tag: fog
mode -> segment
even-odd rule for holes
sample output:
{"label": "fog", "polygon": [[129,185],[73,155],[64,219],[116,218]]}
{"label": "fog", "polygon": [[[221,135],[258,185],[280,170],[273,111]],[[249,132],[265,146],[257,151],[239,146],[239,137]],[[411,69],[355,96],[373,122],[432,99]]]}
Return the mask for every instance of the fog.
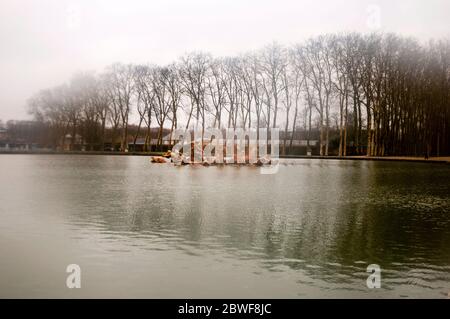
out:
{"label": "fog", "polygon": [[26,100],[41,89],[59,84],[68,80],[74,72],[89,70],[102,70],[105,66],[115,62],[152,63],[165,64],[190,51],[207,51],[217,56],[234,54],[259,48],[273,41],[288,45],[314,35],[340,31],[379,32],[393,32],[416,37],[422,41],[432,38],[449,37],[450,2],[445,0],[422,1],[418,0],[377,1],[355,0],[338,1],[332,0],[294,1],[182,0],[156,1],[48,1],[2,0],[0,4],[0,40],[2,44],[0,52],[0,120],[27,119]]}

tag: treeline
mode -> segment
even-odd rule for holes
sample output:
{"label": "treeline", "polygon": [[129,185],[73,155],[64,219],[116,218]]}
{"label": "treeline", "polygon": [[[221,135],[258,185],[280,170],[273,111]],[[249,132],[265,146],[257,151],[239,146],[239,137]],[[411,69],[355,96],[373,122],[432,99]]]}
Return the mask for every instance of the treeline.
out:
{"label": "treeline", "polygon": [[[52,131],[48,123],[31,120],[9,120],[3,125],[0,119],[0,148],[5,147],[6,143],[11,148],[23,148],[27,146],[33,149],[55,149],[55,145],[52,144]],[[80,134],[76,135],[76,143],[82,143],[71,149],[76,151],[89,150],[99,151],[103,150],[112,151],[114,147],[110,144],[113,137],[112,127],[106,126],[104,133],[105,144],[95,143],[91,145],[84,142]],[[143,136],[138,134],[138,125],[130,123],[128,129],[130,137],[129,142],[134,142],[134,137],[140,137],[137,148],[140,148],[139,142],[141,143]],[[61,144],[60,150],[67,150],[72,140],[70,132],[66,139],[66,143],[64,149]],[[155,127],[151,127],[151,133],[156,139],[159,129]],[[152,140],[152,149],[149,148],[148,151],[156,151],[158,150],[155,144],[155,139]],[[170,133],[170,129],[164,128],[163,132],[164,136]],[[116,151],[119,147],[120,139],[116,139],[118,142],[116,146]],[[83,128],[81,124],[80,130],[82,134]],[[135,152],[134,148],[130,150]],[[131,145],[132,148],[135,146]]]}
{"label": "treeline", "polygon": [[[398,155],[449,154],[450,120],[450,41],[431,41],[424,46],[413,39],[391,34],[377,34],[365,35],[352,33],[319,36],[289,48],[273,44],[258,51],[237,56],[216,58],[204,53],[192,53],[167,66],[113,64],[100,74],[78,74],[67,84],[41,91],[30,99],[29,107],[36,120],[46,124],[50,132],[49,144],[56,146],[66,142],[66,135],[74,140],[78,133],[88,145],[119,142],[122,152],[127,149],[130,138],[129,128],[131,113],[137,120],[137,131],[131,138],[145,137],[145,145],[155,138],[162,144],[163,129],[194,128],[203,130],[207,127],[228,128],[245,127],[260,128],[279,127],[287,134],[282,134],[281,153],[287,154],[291,148],[295,130],[310,132],[320,130],[319,146],[321,155],[329,155],[330,135],[335,132],[339,147],[336,153],[346,157],[348,147],[352,146],[359,153],[373,156]],[[154,138],[150,127],[159,127]],[[106,141],[106,127],[112,132]]]}

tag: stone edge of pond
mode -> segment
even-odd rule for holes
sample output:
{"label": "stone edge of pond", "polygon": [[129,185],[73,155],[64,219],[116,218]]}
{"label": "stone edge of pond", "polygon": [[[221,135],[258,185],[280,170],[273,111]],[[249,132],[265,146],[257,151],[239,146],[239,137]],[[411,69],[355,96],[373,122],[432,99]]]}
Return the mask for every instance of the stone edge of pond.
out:
{"label": "stone edge of pond", "polygon": [[125,152],[91,151],[0,151],[0,155],[104,155],[127,156],[162,156],[165,152]]}
{"label": "stone edge of pond", "polygon": [[[338,160],[354,160],[377,161],[411,162],[422,163],[445,164],[450,164],[450,158],[435,159],[437,158],[427,159],[429,160],[412,157],[378,157],[356,156],[348,156],[344,157],[336,156],[279,156],[283,159],[315,159]],[[0,151],[0,155],[72,155],[104,155],[127,156],[161,156],[164,152],[118,152],[96,151],[24,151]]]}
{"label": "stone edge of pond", "polygon": [[339,160],[348,160],[371,161],[381,161],[404,162],[424,163],[441,164],[450,164],[450,159],[445,158],[439,159],[423,159],[412,157],[379,157],[357,156],[348,156],[344,157],[336,156],[280,156],[280,158],[289,159],[316,159]]}

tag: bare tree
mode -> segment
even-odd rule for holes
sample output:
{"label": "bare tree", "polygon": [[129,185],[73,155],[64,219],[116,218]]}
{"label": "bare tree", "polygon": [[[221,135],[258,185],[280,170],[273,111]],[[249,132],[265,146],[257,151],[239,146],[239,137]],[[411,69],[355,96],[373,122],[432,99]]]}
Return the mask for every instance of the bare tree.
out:
{"label": "bare tree", "polygon": [[197,127],[200,120],[201,122],[201,133],[202,141],[201,141],[202,157],[203,161],[203,140],[205,127],[207,107],[206,100],[207,81],[206,80],[211,58],[209,55],[199,53],[195,53],[184,56],[181,60],[181,66],[179,71],[181,82],[183,85],[184,90],[191,102],[191,109],[187,124],[188,128],[194,108],[196,113],[196,125]]}
{"label": "bare tree", "polygon": [[169,143],[170,145],[172,142],[172,136],[174,129],[177,129],[178,125],[178,121],[177,114],[179,107],[180,109],[182,95],[183,93],[178,71],[178,65],[174,63],[165,68],[162,74],[163,80],[169,95],[170,114],[167,116],[170,116],[171,124]]}
{"label": "bare tree", "polygon": [[114,64],[107,68],[109,83],[110,95],[112,99],[114,107],[119,111],[122,131],[121,142],[121,151],[128,151],[128,134],[129,116],[131,112],[133,94],[135,89],[134,80],[134,73],[135,69],[132,65]]}
{"label": "bare tree", "polygon": [[[147,127],[144,146],[144,151],[150,150],[151,146],[151,131],[152,117],[154,113],[154,104],[155,92],[153,89],[153,77],[152,70],[150,66],[142,65],[136,67],[135,76],[136,89],[137,99],[137,110],[140,118],[139,121],[139,128],[143,121]],[[138,135],[136,135],[135,142],[136,142]]]}

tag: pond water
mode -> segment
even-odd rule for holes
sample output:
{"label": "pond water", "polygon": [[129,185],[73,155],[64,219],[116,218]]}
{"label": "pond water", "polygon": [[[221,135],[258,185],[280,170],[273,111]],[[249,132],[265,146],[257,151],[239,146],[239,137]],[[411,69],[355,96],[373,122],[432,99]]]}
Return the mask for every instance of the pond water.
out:
{"label": "pond water", "polygon": [[[445,298],[450,291],[450,169],[448,165],[396,162],[349,161],[305,159],[283,160],[276,175],[261,175],[258,168],[229,166],[219,167],[173,166],[169,164],[151,164],[148,157],[118,156],[0,155],[0,297],[51,297],[222,298],[399,298],[404,297]],[[66,288],[66,266],[77,263],[81,269],[81,289]],[[378,264],[381,268],[381,289],[368,289],[366,284],[368,264]]]}

